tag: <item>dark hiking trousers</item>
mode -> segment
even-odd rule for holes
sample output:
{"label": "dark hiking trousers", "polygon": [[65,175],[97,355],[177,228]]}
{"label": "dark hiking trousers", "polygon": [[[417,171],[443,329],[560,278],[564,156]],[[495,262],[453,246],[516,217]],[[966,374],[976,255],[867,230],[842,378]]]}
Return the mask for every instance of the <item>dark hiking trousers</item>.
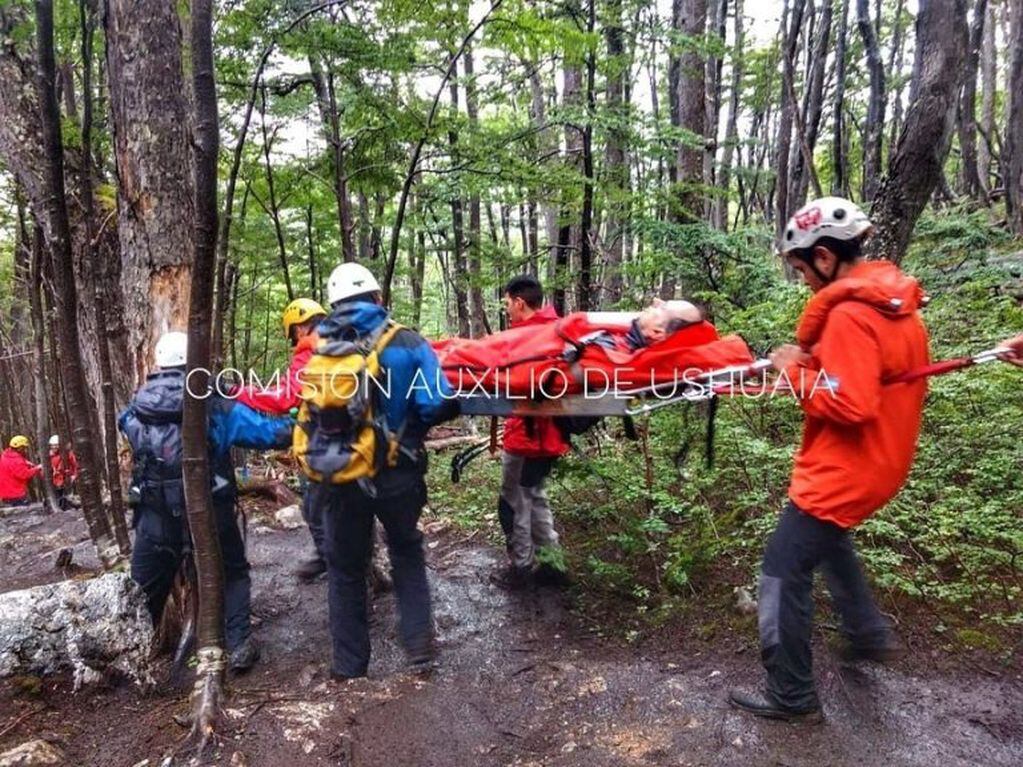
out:
{"label": "dark hiking trousers", "polygon": [[876,607],[856,556],[848,530],[806,514],[790,502],[786,506],[765,550],[760,581],[758,604],[762,661],[767,672],[767,694],[778,704],[798,712],[819,707],[812,670],[811,640],[814,603],[812,597],[813,574],[818,567],[822,569],[836,610],[841,618],[842,631],[854,647],[864,649],[884,647],[892,641],[890,625]]}
{"label": "dark hiking trousers", "polygon": [[329,615],[333,652],[332,672],[349,677],[366,675],[370,658],[368,615],[367,574],[372,550],[374,517],[378,518],[385,529],[395,593],[398,601],[400,638],[410,657],[420,656],[432,647],[433,631],[430,593],[427,579],[422,537],[417,524],[427,496],[422,474],[409,472],[408,482],[401,483],[387,482],[387,491],[372,499],[355,484],[333,485],[310,482],[308,493],[322,515],[324,527],[324,553],[327,563]]}
{"label": "dark hiking trousers", "polygon": [[[187,531],[183,519],[160,510],[138,507],[135,512],[136,532],[131,565],[131,576],[145,592],[149,609],[155,624],[159,621],[181,564]],[[251,632],[250,617],[251,585],[244,544],[235,516],[233,503],[217,503],[214,508],[224,564],[224,590],[225,638],[228,651],[232,651],[244,642]]]}
{"label": "dark hiking trousers", "polygon": [[322,509],[313,505],[309,491],[309,482],[303,478],[302,487],[302,502],[301,509],[303,518],[307,525],[313,542],[316,553],[319,557],[325,559],[324,544],[323,514]]}

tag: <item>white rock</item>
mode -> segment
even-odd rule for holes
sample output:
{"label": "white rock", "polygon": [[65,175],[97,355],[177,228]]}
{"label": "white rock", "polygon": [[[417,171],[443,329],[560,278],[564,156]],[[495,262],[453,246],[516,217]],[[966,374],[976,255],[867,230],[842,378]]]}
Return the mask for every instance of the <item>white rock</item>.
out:
{"label": "white rock", "polygon": [[0,594],[0,677],[22,674],[46,675],[67,670],[72,672],[75,689],[98,680],[106,669],[114,669],[130,677],[138,684],[151,683],[149,659],[153,630],[143,593],[126,573],[108,573],[99,577],[81,581],[66,581]]}
{"label": "white rock", "polygon": [[300,505],[295,504],[279,509],[275,514],[275,520],[283,529],[297,529],[305,524],[302,514]]}
{"label": "white rock", "polygon": [[59,748],[43,740],[31,740],[0,754],[0,767],[40,767],[44,765],[60,765],[66,763],[66,757]]}

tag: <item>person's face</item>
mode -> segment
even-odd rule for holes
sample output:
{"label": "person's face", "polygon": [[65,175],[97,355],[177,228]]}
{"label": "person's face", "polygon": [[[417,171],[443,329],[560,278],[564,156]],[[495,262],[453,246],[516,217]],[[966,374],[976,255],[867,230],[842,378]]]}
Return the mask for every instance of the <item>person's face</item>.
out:
{"label": "person's face", "polygon": [[293,344],[297,344],[300,340],[313,334],[318,324],[322,321],[323,317],[315,317],[306,322],[293,326],[292,330]]}
{"label": "person's face", "polygon": [[805,285],[815,294],[828,284],[819,275],[835,275],[838,264],[838,260],[834,253],[826,248],[817,246],[813,250],[813,261],[816,271],[800,258],[791,256],[787,257],[787,261],[794,271],[800,275]]}
{"label": "person's face", "polygon": [[52,456],[56,454],[60,451],[58,446],[50,446],[49,448],[49,452]]}
{"label": "person's face", "polygon": [[667,335],[668,315],[659,302],[655,302],[653,306],[648,307],[642,311],[638,319],[639,330],[648,344],[655,344],[665,339]]}
{"label": "person's face", "polygon": [[528,308],[526,303],[522,297],[514,297],[509,294],[505,294],[504,299],[504,308],[510,322],[515,323],[521,321],[526,318]]}

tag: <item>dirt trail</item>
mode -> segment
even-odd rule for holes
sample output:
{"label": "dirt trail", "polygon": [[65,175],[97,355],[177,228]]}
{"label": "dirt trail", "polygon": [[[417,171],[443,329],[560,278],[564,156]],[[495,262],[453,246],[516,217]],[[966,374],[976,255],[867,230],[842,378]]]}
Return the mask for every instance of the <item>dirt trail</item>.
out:
{"label": "dirt trail", "polygon": [[[876,666],[840,667],[823,648],[816,655],[827,722],[818,728],[756,721],[729,709],[723,700],[730,687],[760,680],[754,638],[742,636],[714,653],[661,652],[646,654],[596,637],[582,628],[560,593],[542,591],[509,596],[487,581],[501,556],[487,545],[444,529],[435,519],[426,523],[442,663],[434,675],[426,680],[406,674],[395,636],[393,598],[385,595],[375,601],[371,677],[340,686],[327,679],[326,583],[298,586],[288,572],[307,544],[306,530],[278,531],[255,525],[249,539],[254,579],[254,608],[265,657],[251,675],[235,681],[216,763],[253,767],[351,765],[450,767],[454,765],[793,765],[1023,765],[1023,683],[1018,675],[918,674]],[[155,767],[182,734],[170,716],[185,709],[182,697],[164,693],[144,696],[123,685],[70,696],[68,680],[0,682],[0,752],[32,737],[44,737],[64,749],[70,764],[128,767],[142,763]],[[35,522],[0,519],[0,571],[4,590],[52,578],[52,558],[38,556],[84,536],[84,525],[67,515]],[[89,547],[80,545],[75,555],[85,559]]]}

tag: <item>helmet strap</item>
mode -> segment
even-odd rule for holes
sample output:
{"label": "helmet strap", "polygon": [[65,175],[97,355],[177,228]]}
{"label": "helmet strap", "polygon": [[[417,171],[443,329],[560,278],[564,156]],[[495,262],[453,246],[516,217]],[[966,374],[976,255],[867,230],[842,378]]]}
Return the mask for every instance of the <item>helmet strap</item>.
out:
{"label": "helmet strap", "polygon": [[836,256],[836,260],[831,270],[831,275],[825,275],[816,265],[812,246],[807,256],[801,257],[801,259],[811,270],[821,282],[825,285],[831,284],[837,277],[837,272],[841,264],[841,260]]}

